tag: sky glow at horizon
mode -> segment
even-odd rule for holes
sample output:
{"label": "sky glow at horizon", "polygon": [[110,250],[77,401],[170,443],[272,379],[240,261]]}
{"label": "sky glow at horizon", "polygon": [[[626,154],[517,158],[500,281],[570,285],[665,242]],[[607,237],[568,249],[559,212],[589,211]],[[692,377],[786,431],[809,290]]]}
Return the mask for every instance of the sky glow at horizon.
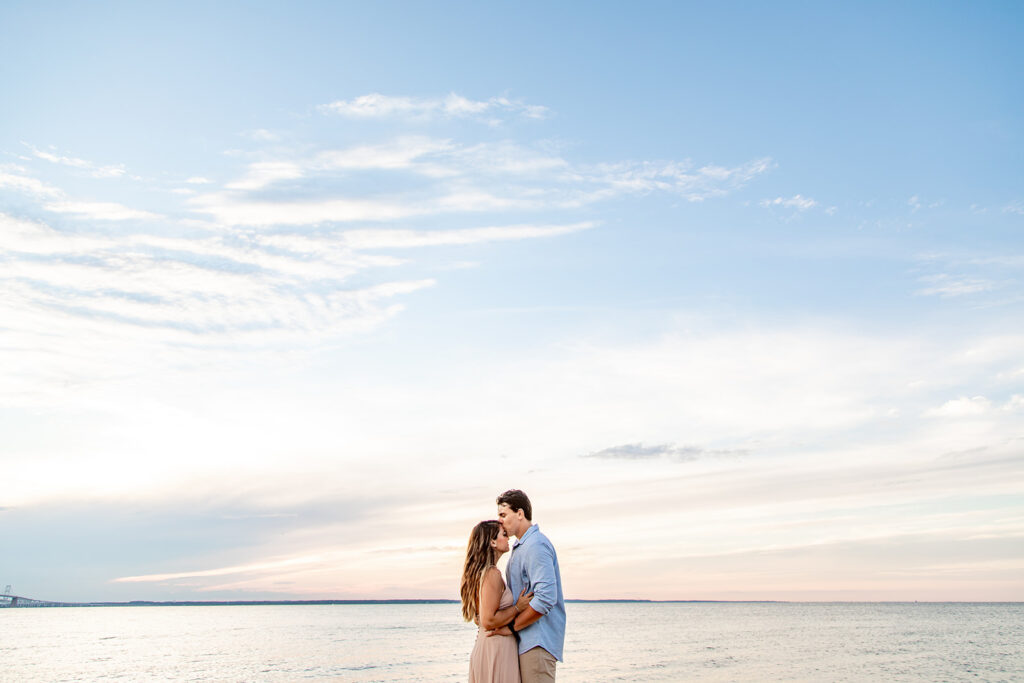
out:
{"label": "sky glow at horizon", "polygon": [[150,5],[11,2],[0,8],[0,73],[7,103],[0,117],[0,524],[0,581],[24,596],[65,601],[455,598],[468,529],[495,514],[494,496],[515,486],[532,496],[536,520],[558,549],[567,598],[838,600],[1024,600],[1024,120],[1022,10],[1013,4],[730,8],[669,3],[544,5],[179,3]]}

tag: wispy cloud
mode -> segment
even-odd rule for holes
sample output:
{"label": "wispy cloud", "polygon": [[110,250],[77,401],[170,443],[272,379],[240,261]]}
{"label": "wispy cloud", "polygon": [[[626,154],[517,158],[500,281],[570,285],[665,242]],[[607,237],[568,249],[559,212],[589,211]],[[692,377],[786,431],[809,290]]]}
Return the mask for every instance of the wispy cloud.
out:
{"label": "wispy cloud", "polygon": [[760,205],[767,208],[774,207],[778,207],[792,209],[799,211],[805,211],[818,205],[818,202],[813,199],[798,194],[789,198],[777,197],[773,199],[766,199],[761,201]]}
{"label": "wispy cloud", "polygon": [[1024,215],[1024,201],[1016,200],[1004,206],[1003,211],[1005,213],[1011,213],[1019,215]]}
{"label": "wispy cloud", "polygon": [[325,198],[310,200],[290,198],[282,199],[255,199],[228,193],[210,193],[189,199],[195,211],[207,214],[222,224],[232,226],[312,225],[326,223],[338,223],[396,221],[412,217],[435,215],[446,212],[482,210],[488,208],[511,208],[511,200],[484,194],[450,193],[446,196],[430,198],[415,197],[399,197],[372,199],[356,198]]}
{"label": "wispy cloud", "polygon": [[54,213],[72,214],[85,219],[111,221],[134,220],[152,220],[160,217],[156,214],[142,210],[134,209],[112,202],[57,201],[45,204],[43,208]]}
{"label": "wispy cloud", "polygon": [[915,294],[923,296],[937,295],[943,297],[953,297],[980,293],[994,290],[997,284],[988,280],[977,278],[958,278],[945,274],[937,274],[920,278],[921,281],[927,283],[926,287],[916,290]]}
{"label": "wispy cloud", "polygon": [[630,443],[615,446],[581,456],[585,458],[593,458],[615,460],[642,460],[667,459],[678,462],[690,462],[706,457],[716,457],[745,455],[749,452],[744,449],[710,449],[693,446],[677,446],[673,444],[660,444],[648,446],[641,443]]}
{"label": "wispy cloud", "polygon": [[590,229],[596,225],[592,222],[582,222],[566,225],[525,225],[497,226],[455,230],[422,231],[402,230],[354,230],[346,231],[343,236],[345,243],[356,249],[403,248],[449,245],[466,245],[487,242],[517,240],[559,236]]}
{"label": "wispy cloud", "polygon": [[[311,155],[263,160],[249,164],[244,175],[217,190],[197,195],[188,200],[195,211],[210,215],[223,225],[307,225],[333,222],[392,221],[451,213],[507,211],[532,212],[547,209],[571,209],[619,197],[659,192],[682,196],[693,202],[724,196],[772,168],[770,159],[758,159],[732,167],[712,165],[697,166],[689,162],[624,162],[584,165],[509,142],[463,146],[452,141],[421,136],[403,136],[384,143],[321,151]],[[362,173],[381,172],[389,179],[375,191],[354,193],[348,189]]]}
{"label": "wispy cloud", "polygon": [[260,161],[249,164],[245,175],[239,179],[228,183],[224,186],[230,190],[259,190],[280,182],[309,177],[323,176],[337,171],[404,170],[414,170],[418,173],[429,176],[449,176],[459,174],[458,170],[445,168],[431,163],[419,163],[424,157],[453,149],[453,145],[449,141],[420,136],[404,136],[383,144],[358,146],[346,149],[322,151],[310,157],[293,159]]}
{"label": "wispy cloud", "polygon": [[[473,244],[560,236],[593,228],[593,223],[493,226],[455,230],[357,230],[317,236],[277,233],[195,234],[170,239],[139,228],[115,234],[91,231],[63,232],[42,223],[0,214],[0,258],[5,264],[0,280],[6,285],[0,309],[9,331],[7,349],[35,348],[39,357],[31,365],[36,389],[47,387],[52,379],[72,372],[82,380],[100,374],[112,338],[142,349],[176,348],[179,353],[159,355],[170,363],[229,343],[238,350],[256,349],[269,343],[304,346],[373,328],[403,310],[396,300],[437,283],[433,278],[389,279],[373,272],[402,265],[402,259],[365,254],[366,250]],[[26,400],[21,380],[6,384],[10,400]],[[119,362],[125,370],[135,361],[123,354]],[[359,273],[364,282],[356,288],[348,282]],[[12,361],[7,369],[22,366]]]}
{"label": "wispy cloud", "polygon": [[276,161],[274,162],[257,162],[250,165],[247,173],[243,178],[226,184],[226,189],[239,190],[257,190],[275,182],[300,178],[303,174],[303,169],[296,163],[284,161]]}
{"label": "wispy cloud", "polygon": [[961,397],[948,401],[939,407],[926,411],[926,416],[933,417],[959,418],[964,417],[974,417],[986,414],[992,409],[992,402],[984,396],[975,396],[973,397]]}
{"label": "wispy cloud", "polygon": [[917,195],[913,195],[908,199],[907,203],[911,208],[911,212],[915,213],[922,209],[922,208],[933,209],[940,207],[944,204],[944,200],[939,200],[927,202]]}
{"label": "wispy cloud", "polygon": [[457,172],[457,169],[437,168],[431,161],[459,148],[452,140],[432,138],[427,136],[400,136],[388,142],[374,145],[363,145],[337,150],[325,150],[316,155],[305,164],[311,171],[394,170],[413,169],[424,175],[448,175]]}
{"label": "wispy cloud", "polygon": [[421,98],[398,96],[389,96],[377,93],[371,93],[348,100],[340,100],[320,106],[322,112],[357,118],[407,117],[481,118],[491,122],[498,122],[503,114],[534,119],[544,119],[549,113],[546,107],[533,105],[503,97],[492,97],[486,100],[472,100],[454,93],[442,98]]}
{"label": "wispy cloud", "polygon": [[565,175],[579,181],[584,186],[594,188],[579,192],[576,199],[580,204],[631,194],[644,194],[659,191],[680,195],[693,202],[724,196],[772,168],[772,161],[768,158],[760,158],[732,167],[709,165],[697,167],[689,161],[675,162],[631,162],[609,163],[567,170]]}
{"label": "wispy cloud", "polygon": [[131,208],[115,202],[80,201],[68,198],[65,192],[28,174],[27,170],[18,166],[0,166],[0,189],[6,189],[41,199],[46,202],[41,208],[56,213],[71,214],[85,219],[98,220],[148,220],[158,218],[157,214],[144,210]]}
{"label": "wispy cloud", "polygon": [[1003,413],[1016,413],[1024,409],[1024,396],[1015,393],[1000,406],[985,396],[975,396],[971,397],[963,396],[948,401],[938,407],[927,410],[924,416],[934,418],[962,418],[979,417],[993,414],[997,409]]}
{"label": "wispy cloud", "polygon": [[130,576],[112,579],[116,583],[162,582],[189,578],[200,578],[219,577],[231,575],[270,572],[278,572],[299,566],[322,562],[323,558],[314,555],[310,556],[294,557],[272,561],[244,565],[221,567],[213,569],[188,571],[184,572]]}
{"label": "wispy cloud", "polygon": [[125,175],[126,171],[124,165],[99,165],[89,161],[75,157],[65,156],[52,152],[41,150],[26,144],[35,157],[52,163],[80,169],[87,171],[90,176],[98,178],[117,178]]}
{"label": "wispy cloud", "polygon": [[9,189],[22,194],[33,195],[40,197],[54,197],[61,196],[62,192],[57,188],[47,184],[37,178],[27,175],[24,168],[12,165],[0,165],[0,189]]}
{"label": "wispy cloud", "polygon": [[[402,263],[396,258],[362,255],[340,241],[323,241],[316,250],[298,251],[255,234],[228,236],[197,233],[189,237],[168,238],[135,229],[112,235],[96,232],[60,232],[42,223],[0,214],[0,259],[5,264],[0,279],[5,286],[0,308],[7,329],[6,342],[0,353],[8,380],[16,368],[24,380],[6,382],[1,400],[27,401],[26,385],[45,391],[56,377],[76,376],[83,381],[102,376],[112,349],[127,346],[135,350],[177,349],[177,353],[155,353],[160,362],[172,364],[227,343],[240,350],[284,342],[301,347],[372,328],[402,310],[394,300],[435,284],[434,279],[379,278],[355,287],[348,281],[354,274]],[[135,361],[144,362],[133,353],[121,353],[119,364],[127,372]],[[35,360],[25,367],[22,349],[34,349]]]}

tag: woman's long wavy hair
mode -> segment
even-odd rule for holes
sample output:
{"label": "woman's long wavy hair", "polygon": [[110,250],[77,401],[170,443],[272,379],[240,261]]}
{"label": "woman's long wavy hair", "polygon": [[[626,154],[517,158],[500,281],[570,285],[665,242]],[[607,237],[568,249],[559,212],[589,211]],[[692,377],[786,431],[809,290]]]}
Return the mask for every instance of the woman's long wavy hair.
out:
{"label": "woman's long wavy hair", "polygon": [[484,576],[488,568],[496,564],[497,554],[491,544],[499,535],[501,528],[500,522],[496,520],[486,520],[478,523],[471,532],[468,543],[466,557],[461,582],[460,590],[462,602],[462,615],[466,621],[474,621],[478,615],[480,590]]}

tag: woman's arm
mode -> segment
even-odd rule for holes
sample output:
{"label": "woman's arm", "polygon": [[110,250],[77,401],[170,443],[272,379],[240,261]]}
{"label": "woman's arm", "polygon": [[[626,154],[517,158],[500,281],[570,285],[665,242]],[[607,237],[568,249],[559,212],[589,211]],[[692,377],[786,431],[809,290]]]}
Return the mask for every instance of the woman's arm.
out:
{"label": "woman's arm", "polygon": [[497,568],[491,567],[487,572],[482,583],[479,604],[480,625],[487,630],[493,630],[504,626],[512,621],[517,613],[515,605],[502,609],[498,609],[504,588],[504,583]]}

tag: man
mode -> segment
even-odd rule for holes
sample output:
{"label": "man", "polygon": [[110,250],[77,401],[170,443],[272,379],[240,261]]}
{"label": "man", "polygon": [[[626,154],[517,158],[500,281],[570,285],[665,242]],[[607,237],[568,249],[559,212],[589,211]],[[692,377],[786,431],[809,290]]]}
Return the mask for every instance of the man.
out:
{"label": "man", "polygon": [[499,520],[508,534],[516,537],[507,567],[507,583],[513,595],[520,595],[525,587],[535,595],[527,606],[517,615],[511,626],[519,636],[519,656],[522,683],[554,683],[556,661],[562,661],[566,618],[564,601],[557,558],[553,545],[532,522],[532,506],[524,491],[513,489],[501,494],[497,499]]}

